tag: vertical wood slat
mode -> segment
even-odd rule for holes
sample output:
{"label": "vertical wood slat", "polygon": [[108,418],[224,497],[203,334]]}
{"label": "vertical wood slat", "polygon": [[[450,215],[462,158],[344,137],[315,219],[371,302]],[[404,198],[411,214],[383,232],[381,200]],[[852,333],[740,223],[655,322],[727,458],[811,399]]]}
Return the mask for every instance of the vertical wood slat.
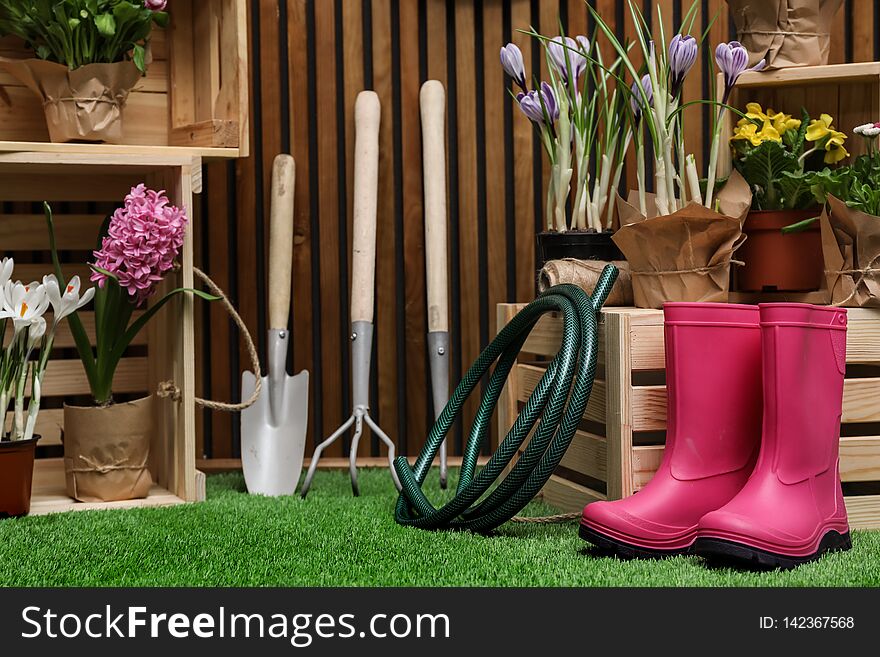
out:
{"label": "vertical wood slat", "polygon": [[[370,66],[383,109],[381,138],[377,334],[375,411],[393,438],[405,441],[408,453],[417,452],[424,440],[429,390],[425,390],[423,221],[421,203],[421,156],[418,113],[419,52],[427,53],[427,77],[449,83],[447,53],[454,57],[457,99],[457,152],[447,151],[458,167],[458,197],[449,199],[458,211],[460,233],[454,258],[460,283],[449,299],[459,298],[461,348],[450,357],[465,370],[481,349],[480,318],[488,312],[490,337],[494,332],[495,301],[527,301],[534,297],[534,202],[544,203],[544,189],[533,185],[533,128],[514,106],[512,116],[514,239],[508,240],[505,225],[505,132],[502,109],[510,101],[499,74],[498,53],[506,29],[523,51],[528,72],[532,70],[532,42],[518,30],[534,25],[546,34],[556,34],[561,7],[565,7],[569,34],[589,33],[593,24],[582,0],[485,0],[482,4],[482,108],[476,102],[474,3],[445,0],[258,0],[259,26],[249,25],[260,41],[252,44],[251,76],[259,68],[259,94],[251,93],[254,127],[251,144],[261,143],[258,167],[255,155],[234,165],[214,164],[207,166],[205,205],[210,228],[206,241],[211,274],[226,290],[236,289],[239,308],[256,338],[264,315],[266,286],[259,257],[266,249],[258,228],[269,208],[268,167],[288,136],[297,164],[292,328],[293,346],[292,371],[312,371],[310,445],[336,426],[347,408],[345,316],[350,284],[342,253],[350,259],[350,235],[354,98],[365,85],[364,68]],[[245,358],[220,307],[210,308],[210,337],[211,393],[219,399],[235,395]],[[847,12],[852,12],[850,46],[854,61],[871,60],[874,55],[873,27],[876,20],[872,3],[848,1],[834,20],[830,61],[845,60]],[[400,29],[400,161],[395,162],[393,109],[392,11]],[[717,16],[709,41],[728,40],[730,28],[724,0],[701,0],[694,32]],[[482,308],[480,303],[477,174],[485,169],[485,226],[488,284]],[[239,418],[212,413],[211,443],[213,457],[233,456],[233,434]],[[698,105],[685,111],[688,147],[701,160],[707,110]],[[700,96],[709,80],[701,57],[685,84],[685,101]],[[616,31],[619,2],[612,0],[589,0]],[[395,245],[403,251],[405,296],[396,298]],[[343,89],[337,89],[337,23],[342,21]],[[395,184],[402,185],[402,234],[395,232]],[[668,38],[676,0],[659,0]],[[286,40],[288,80],[282,81],[276,62],[282,55],[281,40]],[[454,52],[447,52],[447,10],[457,33]],[[483,146],[477,148],[476,112],[484,113]],[[338,157],[340,136],[344,135],[345,181],[341,180]],[[362,37],[364,19],[372,18],[371,51]],[[406,401],[399,398],[398,371],[406,371]],[[507,284],[507,257],[513,257],[515,284]],[[339,126],[336,110],[338,98],[344,98],[344,125]],[[398,334],[398,304],[403,304],[403,335]],[[314,12],[316,33],[309,35],[308,12]],[[316,79],[310,79],[309,50],[314,58]],[[476,406],[473,402],[466,409],[465,428]],[[538,77],[547,79],[542,52]],[[648,5],[656,25],[657,1]],[[230,344],[238,355],[239,367],[230,358]],[[509,5],[510,28],[501,20]],[[347,207],[339,207],[342,183]],[[680,0],[683,15],[691,0]],[[419,36],[419,20],[428,28]],[[342,445],[328,454],[342,455]],[[310,171],[310,154],[318,169]],[[279,22],[283,5],[286,25]],[[365,440],[362,455],[371,451]]]}

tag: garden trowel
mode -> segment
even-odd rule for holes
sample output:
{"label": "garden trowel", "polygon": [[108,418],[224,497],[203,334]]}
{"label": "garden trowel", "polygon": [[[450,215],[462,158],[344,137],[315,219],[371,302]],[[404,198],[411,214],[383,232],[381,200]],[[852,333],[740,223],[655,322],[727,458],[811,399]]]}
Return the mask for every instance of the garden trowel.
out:
{"label": "garden trowel", "polygon": [[[291,155],[279,155],[273,162],[269,270],[268,376],[262,377],[262,391],[255,404],[241,413],[242,468],[249,493],[273,496],[294,494],[301,473],[305,447],[308,412],[309,374],[306,370],[292,377],[287,374],[286,365],[290,339],[288,324],[291,290],[295,164]],[[256,380],[253,373],[245,372],[242,377],[242,399],[247,398],[255,390]]]}

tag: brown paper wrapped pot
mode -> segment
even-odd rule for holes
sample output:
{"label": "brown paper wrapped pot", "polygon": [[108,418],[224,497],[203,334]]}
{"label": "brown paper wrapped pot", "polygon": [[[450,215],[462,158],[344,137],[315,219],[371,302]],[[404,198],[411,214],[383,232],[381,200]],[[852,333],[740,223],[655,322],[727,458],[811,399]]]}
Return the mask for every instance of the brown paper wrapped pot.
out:
{"label": "brown paper wrapped pot", "polygon": [[880,218],[849,207],[843,202],[833,196],[828,198],[828,203],[820,218],[825,273],[833,304],[848,307],[880,307]]}
{"label": "brown paper wrapped pot", "polygon": [[64,405],[64,458],[67,492],[70,497],[83,502],[104,502],[145,498],[150,491],[152,480],[148,467],[151,437],[153,432],[153,396],[138,400],[101,407],[80,407]]}
{"label": "brown paper wrapped pot", "polygon": [[141,77],[141,73],[133,63],[129,61],[106,64],[89,64],[73,70],[62,64],[36,59],[18,60],[0,57],[0,65],[10,74],[36,94],[42,102],[51,141],[57,143],[79,141],[120,143],[123,137],[122,115],[125,104],[130,93]]}
{"label": "brown paper wrapped pot", "polygon": [[737,38],[749,52],[751,67],[764,58],[767,69],[773,69],[802,66],[823,65],[828,63],[830,49],[831,29],[835,15],[843,0],[727,0],[737,31]]}
{"label": "brown paper wrapped pot", "polygon": [[751,203],[751,193],[748,185],[738,172],[734,171],[717,197],[720,213],[693,202],[673,214],[646,218],[631,205],[618,198],[618,204],[621,214],[621,227],[613,237],[623,253],[630,266],[635,306],[643,308],[660,308],[667,301],[696,302],[727,302],[729,297],[730,266],[735,262],[733,255],[745,240],[742,226]]}

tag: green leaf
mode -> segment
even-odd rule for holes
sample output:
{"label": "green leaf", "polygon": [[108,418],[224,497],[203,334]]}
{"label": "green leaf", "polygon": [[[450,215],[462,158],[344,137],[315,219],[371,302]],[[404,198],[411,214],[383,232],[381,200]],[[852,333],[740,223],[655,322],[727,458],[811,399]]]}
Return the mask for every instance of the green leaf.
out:
{"label": "green leaf", "polygon": [[778,187],[782,196],[782,203],[785,208],[790,209],[802,209],[815,204],[808,177],[801,173],[785,171],[778,181]]}
{"label": "green leaf", "polygon": [[95,16],[94,22],[100,34],[106,37],[113,37],[116,33],[116,21],[113,14],[109,13],[104,13]]}
{"label": "green leaf", "polygon": [[170,16],[168,12],[163,11],[159,11],[153,13],[153,19],[156,25],[162,28],[166,28],[170,22]]}
{"label": "green leaf", "polygon": [[45,60],[49,60],[52,54],[50,49],[45,45],[41,45],[36,49],[36,53],[39,58]]}
{"label": "green leaf", "polygon": [[142,73],[146,73],[146,51],[143,45],[136,44],[132,50],[132,60],[138,70]]}

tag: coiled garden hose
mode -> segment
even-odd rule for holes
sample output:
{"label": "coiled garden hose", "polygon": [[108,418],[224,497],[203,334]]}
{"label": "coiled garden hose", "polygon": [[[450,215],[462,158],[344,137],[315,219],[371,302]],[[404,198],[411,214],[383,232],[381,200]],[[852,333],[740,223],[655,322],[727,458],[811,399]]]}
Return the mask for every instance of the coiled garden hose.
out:
{"label": "coiled garden hose", "polygon": [[[591,295],[571,284],[558,285],[546,291],[514,317],[480,355],[459,384],[431,431],[413,468],[403,456],[393,462],[402,486],[395,510],[395,518],[398,524],[426,529],[464,529],[481,532],[492,530],[510,519],[529,503],[551,476],[571,442],[585,409],[593,386],[598,352],[598,314],[617,277],[617,268],[607,265]],[[477,460],[488,433],[491,417],[507,378],[529,334],[543,314],[559,311],[564,319],[561,347],[547,368],[512,427],[486,465],[477,474]],[[420,489],[440,446],[471,393],[496,361],[469,435],[463,457],[455,498],[436,509]],[[535,432],[519,459],[505,478],[489,493],[491,486],[514,457],[537,423]]]}

